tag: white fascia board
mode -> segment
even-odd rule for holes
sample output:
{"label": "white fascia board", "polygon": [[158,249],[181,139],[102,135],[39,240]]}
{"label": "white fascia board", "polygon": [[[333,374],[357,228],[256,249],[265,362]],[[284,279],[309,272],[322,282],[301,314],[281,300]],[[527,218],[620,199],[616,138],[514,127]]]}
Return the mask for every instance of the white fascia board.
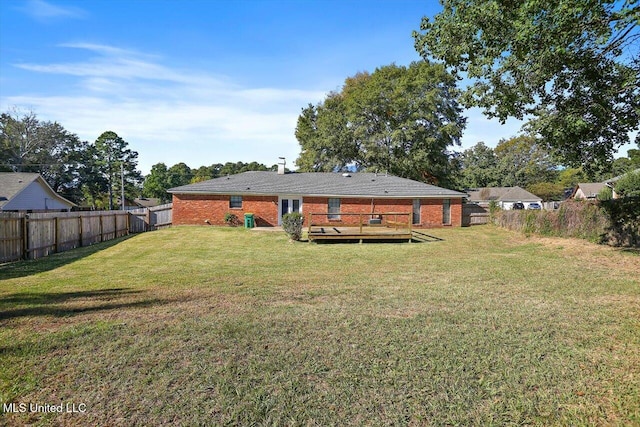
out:
{"label": "white fascia board", "polygon": [[222,196],[226,195],[243,196],[271,196],[278,197],[279,195],[283,195],[301,197],[317,197],[340,198],[354,198],[369,199],[373,198],[382,199],[440,199],[447,198],[449,199],[466,198],[466,195],[451,195],[447,194],[431,195],[356,195],[330,194],[326,193],[322,194],[294,193],[278,193],[238,192],[222,192],[200,191],[187,191],[179,192],[175,191],[169,193],[179,195],[213,195]]}

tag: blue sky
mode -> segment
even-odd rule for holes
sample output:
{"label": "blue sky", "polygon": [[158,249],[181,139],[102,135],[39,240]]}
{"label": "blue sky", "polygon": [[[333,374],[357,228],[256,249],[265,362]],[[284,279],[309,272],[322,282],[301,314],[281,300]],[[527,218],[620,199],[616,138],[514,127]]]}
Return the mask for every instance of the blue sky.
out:
{"label": "blue sky", "polygon": [[[114,131],[139,153],[139,168],[147,174],[153,164],[163,162],[169,166],[183,161],[192,168],[230,161],[256,161],[271,166],[283,155],[291,168],[300,151],[293,132],[302,107],[320,102],[331,90],[339,90],[346,77],[393,63],[403,66],[420,59],[413,46],[412,31],[418,29],[422,15],[432,16],[441,9],[437,1],[375,0],[269,1],[161,0],[1,0],[0,5],[0,110],[34,111],[40,120],[56,121],[83,140],[94,141],[103,131]],[[514,120],[502,126],[496,121],[489,121],[475,109],[467,111],[468,124],[460,151],[482,141],[490,146],[517,133],[521,124]]]}

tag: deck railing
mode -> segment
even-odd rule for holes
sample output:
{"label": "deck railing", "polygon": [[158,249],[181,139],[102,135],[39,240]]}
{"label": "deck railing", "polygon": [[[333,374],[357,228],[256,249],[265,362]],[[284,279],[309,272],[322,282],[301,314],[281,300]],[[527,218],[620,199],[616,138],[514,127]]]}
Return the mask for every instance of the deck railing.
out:
{"label": "deck railing", "polygon": [[[308,232],[312,234],[312,227],[327,227],[346,226],[359,227],[359,234],[366,234],[366,227],[383,227],[394,228],[395,230],[406,229],[409,234],[412,232],[413,212],[397,212],[375,213],[328,213],[308,213]],[[347,221],[343,221],[343,217],[357,217],[359,222]],[[314,218],[324,218],[324,221],[314,221]],[[328,218],[331,216],[336,218]]]}

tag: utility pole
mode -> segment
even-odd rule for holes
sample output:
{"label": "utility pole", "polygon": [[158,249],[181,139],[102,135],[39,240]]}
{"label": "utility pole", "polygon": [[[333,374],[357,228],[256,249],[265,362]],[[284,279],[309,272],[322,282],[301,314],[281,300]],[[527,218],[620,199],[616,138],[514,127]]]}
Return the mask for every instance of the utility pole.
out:
{"label": "utility pole", "polygon": [[121,210],[125,211],[125,196],[124,177],[124,165],[125,164],[121,163]]}

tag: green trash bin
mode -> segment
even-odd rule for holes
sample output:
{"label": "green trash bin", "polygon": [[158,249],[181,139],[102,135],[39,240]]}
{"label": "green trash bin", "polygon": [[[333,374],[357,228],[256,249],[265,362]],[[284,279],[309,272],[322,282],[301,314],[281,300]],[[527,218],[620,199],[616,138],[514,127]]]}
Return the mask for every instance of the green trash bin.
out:
{"label": "green trash bin", "polygon": [[254,218],[254,214],[252,213],[245,213],[244,216],[244,224],[245,228],[254,228],[255,226]]}

